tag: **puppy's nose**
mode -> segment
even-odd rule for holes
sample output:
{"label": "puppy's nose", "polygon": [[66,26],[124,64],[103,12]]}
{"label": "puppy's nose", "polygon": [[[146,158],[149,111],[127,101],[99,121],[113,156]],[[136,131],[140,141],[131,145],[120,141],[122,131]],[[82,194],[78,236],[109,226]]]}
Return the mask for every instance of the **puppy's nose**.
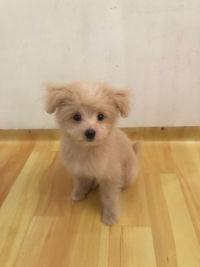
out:
{"label": "puppy's nose", "polygon": [[91,129],[89,129],[85,131],[85,135],[88,140],[93,140],[95,136],[96,133],[95,130]]}

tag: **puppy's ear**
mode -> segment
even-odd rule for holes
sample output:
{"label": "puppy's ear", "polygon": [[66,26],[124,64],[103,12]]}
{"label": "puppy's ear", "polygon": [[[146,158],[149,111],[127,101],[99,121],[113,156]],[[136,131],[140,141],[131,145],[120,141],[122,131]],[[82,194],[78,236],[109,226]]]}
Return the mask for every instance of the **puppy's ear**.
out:
{"label": "puppy's ear", "polygon": [[121,117],[125,117],[124,118],[128,116],[130,109],[130,90],[124,89],[111,89],[111,93],[110,96],[113,101],[113,102],[115,106],[118,110],[120,113]]}
{"label": "puppy's ear", "polygon": [[46,98],[45,109],[47,113],[54,113],[58,107],[65,103],[67,99],[69,94],[69,90],[67,86],[68,85],[62,85],[48,84],[45,86],[47,91]]}

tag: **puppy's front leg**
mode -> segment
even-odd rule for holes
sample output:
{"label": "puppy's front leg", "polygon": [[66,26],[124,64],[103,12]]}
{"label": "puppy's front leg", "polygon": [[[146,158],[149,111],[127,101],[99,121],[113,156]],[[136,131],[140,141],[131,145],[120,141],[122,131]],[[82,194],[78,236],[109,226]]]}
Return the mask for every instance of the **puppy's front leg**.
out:
{"label": "puppy's front leg", "polygon": [[119,217],[120,211],[120,202],[119,204],[120,196],[120,186],[115,182],[117,181],[107,180],[102,180],[100,183],[100,194],[103,207],[103,217],[102,219],[104,223],[110,226],[114,225],[117,221]]}
{"label": "puppy's front leg", "polygon": [[72,199],[72,200],[76,201],[84,199],[89,191],[91,187],[91,185],[93,181],[92,179],[80,177],[75,177],[74,180],[74,187],[71,195]]}

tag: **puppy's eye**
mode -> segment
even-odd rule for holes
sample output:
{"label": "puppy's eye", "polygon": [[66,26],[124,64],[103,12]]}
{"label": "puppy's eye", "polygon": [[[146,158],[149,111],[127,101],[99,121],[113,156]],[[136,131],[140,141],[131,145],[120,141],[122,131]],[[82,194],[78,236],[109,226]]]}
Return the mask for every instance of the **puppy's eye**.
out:
{"label": "puppy's eye", "polygon": [[73,118],[75,121],[81,121],[81,115],[78,113],[74,115]]}
{"label": "puppy's eye", "polygon": [[104,115],[101,113],[99,113],[97,117],[98,120],[101,121],[104,119]]}

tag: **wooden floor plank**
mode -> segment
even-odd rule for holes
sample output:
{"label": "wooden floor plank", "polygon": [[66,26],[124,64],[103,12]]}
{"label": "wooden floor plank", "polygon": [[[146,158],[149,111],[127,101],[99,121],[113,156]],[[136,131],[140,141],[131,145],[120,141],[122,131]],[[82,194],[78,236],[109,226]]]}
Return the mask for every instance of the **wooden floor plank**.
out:
{"label": "wooden floor plank", "polygon": [[30,144],[25,144],[21,142],[17,142],[14,144],[8,144],[0,145],[0,176],[1,174],[0,183],[0,207],[7,196],[19,173],[24,165],[26,161],[33,149],[34,145],[29,143]]}
{"label": "wooden floor plank", "polygon": [[[32,152],[31,154],[19,175],[15,183],[11,189],[0,210],[0,230],[1,234],[0,243],[0,266],[6,266],[4,267],[12,266],[15,261],[17,254],[30,223],[34,214],[38,199],[38,187],[39,179],[42,175],[44,169],[48,167],[55,156],[55,153],[48,152],[46,153],[36,152]],[[43,164],[41,166],[41,160]]]}
{"label": "wooden floor plank", "polygon": [[111,267],[120,267],[122,266],[121,261],[122,242],[122,227],[120,226],[115,226],[111,228],[110,227],[109,242],[109,253],[108,266]]}
{"label": "wooden floor plank", "polygon": [[123,234],[122,257],[122,266],[131,267],[136,267],[140,266],[145,267],[156,267],[156,261],[155,259],[153,243],[151,229],[148,227],[134,227],[124,226],[123,229]]}
{"label": "wooden floor plank", "polygon": [[197,237],[196,237],[192,222],[183,196],[177,176],[174,174],[162,174],[161,176],[162,182],[162,186],[167,204],[168,209],[174,237],[175,243],[176,251],[178,266],[182,266],[199,267],[200,265],[200,248]]}
{"label": "wooden floor plank", "polygon": [[[17,137],[14,141],[0,141],[0,199],[1,203],[0,210],[0,266],[5,267],[57,267],[88,267],[92,266],[105,267],[149,266],[166,267],[187,267],[200,266],[200,205],[200,185],[199,181],[200,173],[200,142],[143,142],[139,145],[140,169],[137,182],[122,193],[121,204],[121,217],[116,226],[110,228],[101,223],[102,208],[99,197],[98,190],[91,192],[84,201],[74,202],[70,198],[72,187],[72,178],[61,164],[57,153],[58,149],[57,131],[49,139],[39,138],[39,132],[35,133],[31,140],[28,131],[20,141]],[[154,137],[155,130],[152,129],[152,134],[148,131],[148,136]]]}
{"label": "wooden floor plank", "polygon": [[27,232],[20,249],[14,267],[18,267],[27,266],[31,267],[40,266],[49,266],[47,267],[56,266],[65,266],[61,264],[65,258],[65,251],[70,244],[67,244],[67,239],[68,225],[67,221],[64,217],[46,216],[34,216],[30,224]]}
{"label": "wooden floor plank", "polygon": [[98,267],[108,267],[109,261],[108,262],[109,256],[108,257],[109,251],[109,229],[106,225],[102,224],[101,226],[100,233],[99,254],[98,259]]}
{"label": "wooden floor plank", "polygon": [[54,159],[51,163],[48,168],[45,169],[43,175],[39,181],[38,190],[39,197],[37,207],[34,214],[36,216],[65,216],[63,215],[69,216],[71,207],[72,200],[71,200],[70,196],[72,189],[72,178],[65,169],[62,165],[56,152]]}
{"label": "wooden floor plank", "polygon": [[[76,266],[87,266],[89,267],[98,266],[99,260],[103,253],[102,248],[102,227],[99,210],[96,202],[96,196],[92,194],[88,198],[85,202],[82,202],[80,207],[74,207],[78,208],[79,212],[75,212],[75,217],[71,218],[73,223],[70,224],[69,231],[74,233],[70,240],[72,240],[71,244],[68,248],[68,252],[64,262],[66,264],[62,265],[71,267]],[[91,197],[93,201],[94,206],[91,206]],[[108,246],[106,242],[104,246]],[[77,214],[79,218],[77,221]],[[104,239],[107,240],[107,238]]]}
{"label": "wooden floor plank", "polygon": [[189,213],[192,218],[192,222],[194,226],[199,243],[200,245],[200,181],[200,152],[199,154],[200,148],[200,143],[191,143],[187,144],[183,143],[174,143],[171,149],[172,151],[172,155],[176,169],[176,174],[177,174],[188,209]]}
{"label": "wooden floor plank", "polygon": [[170,143],[168,142],[144,142],[139,146],[141,147],[140,156],[140,168],[143,172],[150,173],[164,173],[175,172],[175,167],[172,160],[171,159],[171,150]]}
{"label": "wooden floor plank", "polygon": [[[86,201],[79,204],[72,203],[71,212],[70,216],[34,216],[18,254],[16,266],[14,267],[27,266],[45,266],[52,267],[57,266],[61,267],[70,266],[103,266],[102,264],[107,262],[107,256],[108,236],[109,228],[101,224],[98,211],[91,206],[91,202],[96,206],[96,194],[91,194]],[[33,254],[33,260],[29,252],[31,247],[36,247]]]}
{"label": "wooden floor plank", "polygon": [[166,266],[174,267],[178,267],[177,263],[175,246],[173,233],[172,231],[171,224],[166,203],[162,189],[160,178],[159,174],[146,174],[145,176],[146,190],[149,207],[149,211],[151,220],[151,225],[154,243],[156,258],[157,262],[157,266],[168,267]]}

